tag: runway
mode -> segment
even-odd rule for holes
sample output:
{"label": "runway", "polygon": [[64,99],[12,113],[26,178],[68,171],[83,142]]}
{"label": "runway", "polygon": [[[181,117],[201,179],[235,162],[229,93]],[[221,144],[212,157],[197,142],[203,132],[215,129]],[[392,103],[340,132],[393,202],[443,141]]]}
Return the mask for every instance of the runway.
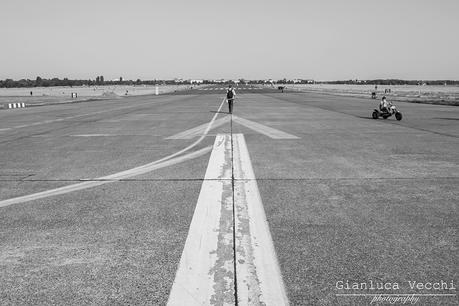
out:
{"label": "runway", "polygon": [[[410,288],[409,281],[458,283],[457,246],[459,183],[459,107],[397,103],[404,119],[371,119],[371,112],[378,105],[374,100],[309,93],[245,86],[236,89],[237,96],[233,116],[227,113],[223,86],[197,87],[189,90],[158,96],[142,96],[83,103],[65,104],[0,111],[0,304],[57,304],[62,305],[115,304],[179,305],[185,299],[188,305],[216,304],[317,305],[367,305],[378,291],[343,289],[337,283],[387,282],[400,284],[400,290],[384,293],[417,294],[424,304],[456,305],[456,289],[431,290]],[[183,283],[190,296],[177,296],[173,288]],[[198,241],[199,258],[185,260]],[[202,269],[193,280],[182,281],[194,273],[186,273],[187,269]],[[205,230],[197,229],[193,224],[200,224]],[[263,281],[265,273],[272,282]]]}

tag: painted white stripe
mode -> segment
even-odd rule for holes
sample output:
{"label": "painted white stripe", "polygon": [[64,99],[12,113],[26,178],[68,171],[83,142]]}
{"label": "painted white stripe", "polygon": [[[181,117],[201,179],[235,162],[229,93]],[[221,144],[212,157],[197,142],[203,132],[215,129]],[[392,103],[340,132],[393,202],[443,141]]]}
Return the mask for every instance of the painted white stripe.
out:
{"label": "painted white stripe", "polygon": [[[169,298],[168,305],[235,305],[234,282],[237,277],[238,305],[270,305],[274,306],[289,305],[269,230],[246,144],[242,134],[234,134],[231,142],[231,136],[219,134],[216,139],[191,224],[177,272]],[[234,166],[234,193],[232,189],[232,170]],[[236,237],[233,236],[233,219],[236,226]],[[233,195],[236,212],[233,214]],[[236,263],[236,278],[234,272],[234,263]],[[233,246],[236,242],[236,254]],[[236,221],[232,218],[236,214]]]}
{"label": "painted white stripe", "polygon": [[172,159],[160,163],[154,162],[125,171],[95,179],[89,179],[87,181],[58,188],[23,196],[0,201],[0,207],[5,207],[10,205],[17,204],[48,197],[58,195],[94,187],[118,181],[122,179],[126,179],[135,176],[147,173],[154,170],[162,168],[182,162],[201,156],[207,153],[211,150],[210,146],[194,152]]}
{"label": "painted white stripe", "polygon": [[218,135],[215,141],[203,183],[180,261],[175,280],[168,301],[168,306],[197,305],[235,305],[234,284],[234,263],[232,217],[231,146],[231,135]]}
{"label": "painted white stripe", "polygon": [[236,217],[235,223],[236,237],[236,252],[235,256],[236,266],[238,301],[238,305],[265,305],[280,306],[289,304],[267,221],[244,137],[242,134],[233,134],[234,186]]}
{"label": "painted white stripe", "polygon": [[13,108],[25,108],[25,103],[9,103],[8,106],[8,108],[12,109]]}
{"label": "painted white stripe", "polygon": [[[189,139],[202,135],[203,133],[206,129],[209,123],[205,123],[205,124],[192,128],[176,134],[165,139]],[[213,129],[221,126],[225,124],[230,122],[230,118],[229,116],[225,116],[225,117],[219,119],[214,121],[214,122],[211,129]]]}
{"label": "painted white stripe", "polygon": [[299,139],[299,137],[276,129],[263,125],[256,122],[241,118],[237,116],[233,115],[233,120],[238,123],[257,132],[265,135],[273,139]]}

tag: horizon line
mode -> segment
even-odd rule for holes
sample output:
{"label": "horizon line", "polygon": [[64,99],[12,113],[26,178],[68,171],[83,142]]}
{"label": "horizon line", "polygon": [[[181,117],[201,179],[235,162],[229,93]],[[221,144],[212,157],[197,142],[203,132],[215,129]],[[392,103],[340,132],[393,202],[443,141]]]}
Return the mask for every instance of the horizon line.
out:
{"label": "horizon line", "polygon": [[[289,81],[300,80],[304,81],[327,82],[346,82],[353,81],[351,82],[380,81],[388,81],[392,80],[401,81],[450,81],[459,82],[459,79],[439,78],[433,79],[411,78],[396,78],[392,77],[388,78],[371,78],[361,79],[357,78],[337,79],[325,79],[303,78],[298,77],[296,78],[236,78],[183,78],[179,77],[169,78],[125,78],[123,77],[121,82],[128,81],[134,81],[138,80],[143,81],[173,81],[177,80],[188,81],[194,80],[213,81],[236,81],[234,80],[255,81],[265,80],[280,81],[285,80]],[[34,78],[20,78],[16,79],[8,77],[4,78],[0,78],[0,81],[12,80],[15,81],[27,80],[34,81],[39,77],[42,79],[50,80],[55,79],[74,81],[79,80],[89,81],[87,80],[95,81],[98,76],[95,78],[80,78],[58,77],[48,77],[50,78],[45,77],[38,76]],[[119,81],[119,78],[109,78],[103,82],[114,82]]]}

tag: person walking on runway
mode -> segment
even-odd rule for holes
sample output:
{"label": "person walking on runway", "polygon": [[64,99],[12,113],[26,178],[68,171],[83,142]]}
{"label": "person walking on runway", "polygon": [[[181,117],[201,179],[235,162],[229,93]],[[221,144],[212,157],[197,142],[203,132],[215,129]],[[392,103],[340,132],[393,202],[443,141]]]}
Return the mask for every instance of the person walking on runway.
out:
{"label": "person walking on runway", "polygon": [[234,99],[236,95],[234,88],[233,89],[231,84],[230,84],[227,90],[226,97],[228,104],[229,109],[229,113],[232,114],[233,109],[233,105]]}

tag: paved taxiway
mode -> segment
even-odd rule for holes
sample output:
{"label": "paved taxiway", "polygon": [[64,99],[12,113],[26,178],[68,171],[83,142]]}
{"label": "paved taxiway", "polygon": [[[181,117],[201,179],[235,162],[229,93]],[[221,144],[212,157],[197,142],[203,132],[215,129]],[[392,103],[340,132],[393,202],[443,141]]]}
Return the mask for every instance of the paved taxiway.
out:
{"label": "paved taxiway", "polygon": [[[457,281],[457,245],[459,182],[459,107],[401,103],[397,105],[404,116],[403,121],[369,119],[376,102],[369,99],[347,98],[321,94],[290,92],[281,93],[272,89],[239,89],[234,115],[242,119],[238,122],[226,119],[226,104],[220,113],[216,113],[224,96],[224,90],[210,87],[205,90],[196,89],[163,96],[147,96],[103,101],[0,111],[0,304],[166,304],[180,261],[216,137],[225,134],[244,135],[289,302],[294,305],[369,304],[370,297],[335,296],[351,292],[336,289],[336,282],[398,282],[403,289],[396,293],[411,293],[407,281]],[[182,155],[190,158],[173,162],[119,179],[103,179],[108,176],[160,160],[193,144],[199,137],[170,137],[211,122],[214,117],[219,126],[210,129],[200,142]],[[6,205],[7,200],[82,183],[87,181],[104,182],[97,186]],[[420,297],[423,304],[455,305],[457,297]],[[270,128],[294,137],[269,137],[280,134]],[[417,293],[453,293],[443,291],[429,292],[424,290]]]}

